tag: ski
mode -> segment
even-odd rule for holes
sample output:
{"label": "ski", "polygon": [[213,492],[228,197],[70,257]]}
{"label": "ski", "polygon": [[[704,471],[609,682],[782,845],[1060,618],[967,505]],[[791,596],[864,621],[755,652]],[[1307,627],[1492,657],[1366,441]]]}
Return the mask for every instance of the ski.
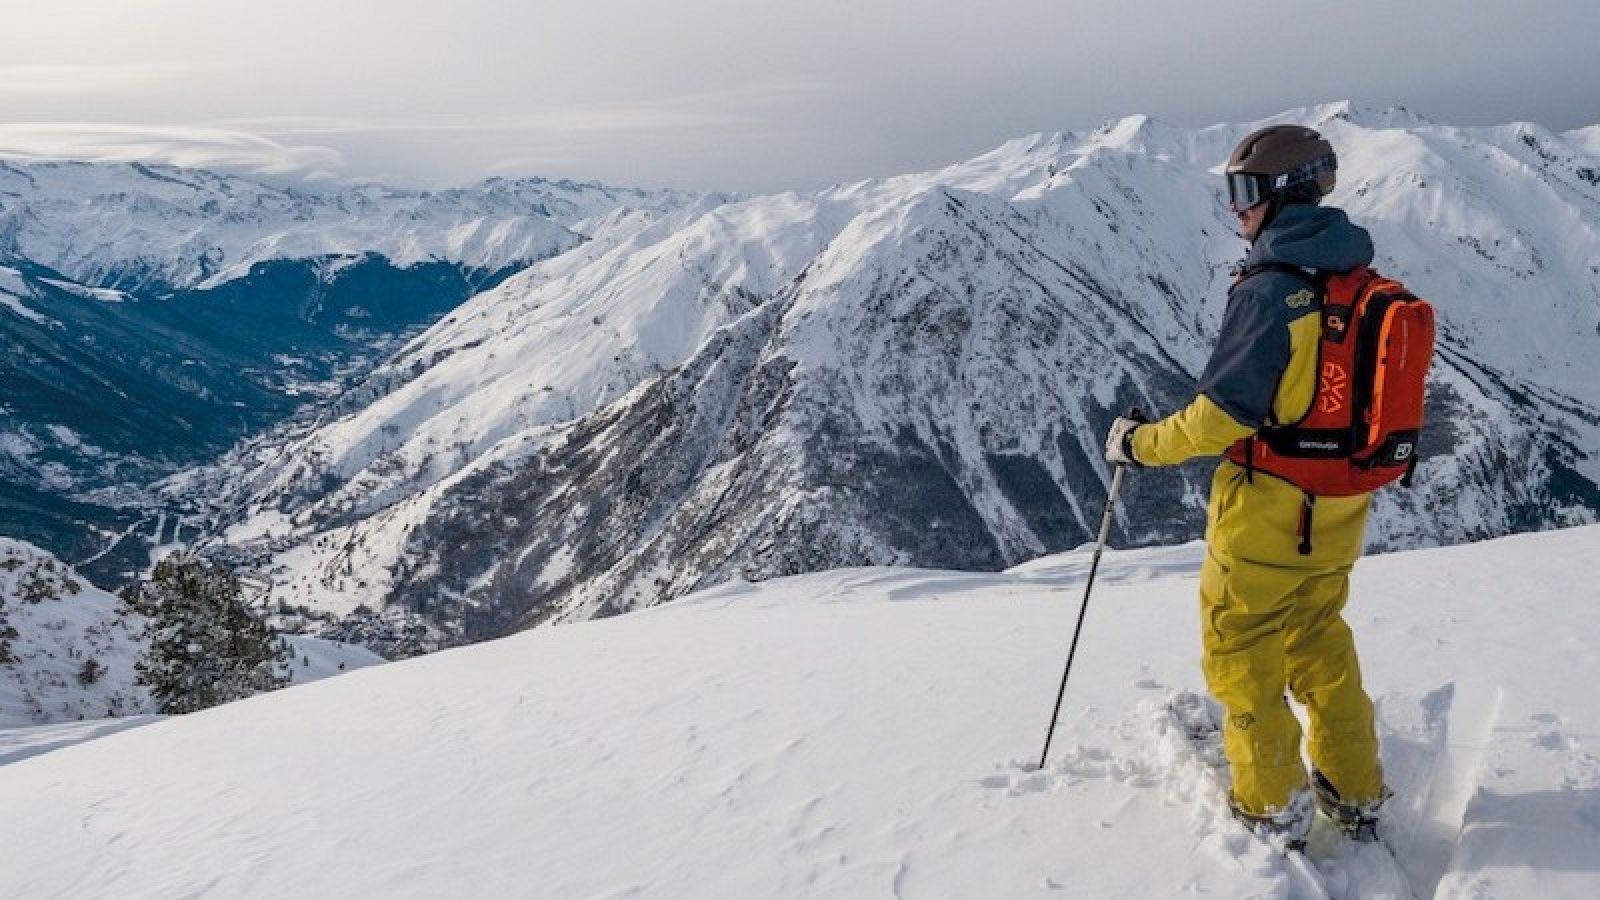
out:
{"label": "ski", "polygon": [[1315,900],[1331,900],[1331,896],[1320,872],[1303,850],[1286,848],[1283,852],[1292,880],[1296,881],[1299,887],[1298,896]]}

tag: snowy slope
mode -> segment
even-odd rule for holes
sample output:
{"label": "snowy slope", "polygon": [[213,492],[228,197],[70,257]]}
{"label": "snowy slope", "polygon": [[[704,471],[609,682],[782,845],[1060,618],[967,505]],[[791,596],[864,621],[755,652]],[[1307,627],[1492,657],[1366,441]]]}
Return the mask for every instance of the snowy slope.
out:
{"label": "snowy slope", "polygon": [[0,639],[9,649],[0,655],[0,728],[148,713],[154,709],[147,689],[135,684],[134,666],[143,649],[144,618],[135,614],[123,615],[116,596],[96,588],[59,561],[30,543],[0,537],[0,636],[15,631],[11,640]]}
{"label": "snowy slope", "polygon": [[[8,896],[675,897],[1293,897],[1282,863],[1227,823],[1190,768],[1173,762],[1151,719],[1172,691],[1199,687],[1195,573],[1199,545],[1107,554],[1048,767],[1033,773],[1088,563],[1085,552],[1045,558],[1003,575],[865,568],[723,587],[636,615],[521,634],[172,719],[0,767],[0,846],[31,848],[0,856],[0,893]],[[1590,527],[1365,559],[1357,566],[1351,612],[1369,687],[1379,700],[1386,764],[1395,787],[1391,834],[1418,897],[1586,898],[1600,893],[1600,701],[1600,598],[1591,576],[1600,528]],[[1349,846],[1320,831],[1311,845],[1335,896],[1366,897],[1376,870]]]}
{"label": "snowy slope", "polygon": [[[1087,540],[1105,483],[1098,451],[1110,416],[1133,404],[1164,413],[1188,401],[1220,317],[1230,264],[1244,249],[1219,198],[1214,166],[1253,123],[1188,131],[1137,115],[1084,134],[1033,135],[944,170],[691,208],[645,223],[613,217],[587,246],[543,263],[472,302],[413,344],[315,431],[234,470],[228,539],[277,579],[291,600],[342,613],[363,605],[424,616],[448,642],[649,605],[734,576],[766,577],[862,563],[995,569]],[[1335,104],[1281,115],[1320,127],[1342,151],[1341,186],[1332,199],[1376,234],[1380,266],[1438,304],[1443,332],[1418,490],[1385,494],[1369,536],[1376,547],[1412,547],[1592,521],[1600,514],[1600,413],[1585,360],[1600,348],[1599,183],[1586,133],[1553,134],[1531,125],[1468,129],[1432,124],[1406,111]],[[1208,464],[1144,477],[1132,489],[1123,537],[1140,543],[1179,540],[1199,535]]]}
{"label": "snowy slope", "polygon": [[253,265],[270,260],[380,254],[399,267],[440,260],[487,272],[545,257],[578,243],[583,221],[624,206],[652,210],[681,204],[685,196],[669,191],[644,191],[539,179],[491,179],[472,187],[438,191],[412,191],[369,185],[325,192],[270,186],[242,177],[162,165],[67,162],[0,162],[0,248],[54,269],[79,282],[101,288],[137,287],[152,283],[172,288],[211,287],[248,273]]}
{"label": "snowy slope", "polygon": [[[24,734],[23,726],[150,714],[155,708],[147,688],[136,683],[135,665],[145,650],[145,617],[122,610],[118,598],[89,584],[81,575],[44,551],[28,543],[0,536],[0,749],[0,762],[36,753],[39,746],[52,747],[122,728],[110,722]],[[286,636],[292,652],[282,669],[293,683],[307,683],[385,661],[364,648],[303,635]]]}

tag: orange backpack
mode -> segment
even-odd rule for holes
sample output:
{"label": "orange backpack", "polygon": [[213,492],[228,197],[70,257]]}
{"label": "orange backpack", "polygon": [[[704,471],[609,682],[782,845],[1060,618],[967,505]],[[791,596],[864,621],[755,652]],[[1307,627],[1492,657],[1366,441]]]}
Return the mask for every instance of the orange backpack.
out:
{"label": "orange backpack", "polygon": [[[1315,496],[1349,496],[1369,492],[1400,478],[1408,485],[1417,461],[1417,443],[1423,422],[1426,374],[1431,360],[1435,331],[1433,307],[1398,283],[1364,266],[1347,273],[1321,273],[1313,278],[1322,294],[1322,333],[1318,354],[1318,387],[1309,412],[1297,422],[1272,424],[1230,448],[1227,456],[1250,472],[1262,471],[1284,479],[1301,488],[1308,496],[1301,520],[1301,553],[1309,553],[1310,512]],[[1291,269],[1304,277],[1305,270]]]}

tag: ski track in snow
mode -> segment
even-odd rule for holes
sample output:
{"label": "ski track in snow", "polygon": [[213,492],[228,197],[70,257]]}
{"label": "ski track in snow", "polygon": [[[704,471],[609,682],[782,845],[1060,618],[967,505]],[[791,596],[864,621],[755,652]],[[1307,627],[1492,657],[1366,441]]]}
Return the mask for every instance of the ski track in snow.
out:
{"label": "ski track in snow", "polygon": [[[1307,897],[1280,856],[1231,822],[1213,768],[1177,752],[1154,718],[1174,692],[1200,689],[1194,570],[1124,581],[1195,557],[1194,547],[1107,553],[1048,765],[1032,772],[1081,594],[1084,553],[1040,560],[1014,573],[977,575],[860,568],[719,588],[629,616],[547,629],[360,672],[125,731],[0,766],[0,845],[30,851],[0,855],[0,896],[681,897]],[[1351,611],[1368,687],[1378,697],[1386,769],[1398,792],[1386,827],[1415,897],[1589,898],[1600,894],[1600,761],[1592,751],[1600,715],[1593,693],[1600,604],[1588,576],[1600,526],[1365,559],[1356,568]],[[1406,896],[1381,848],[1347,843],[1321,825],[1308,850],[1333,897]]]}
{"label": "ski track in snow", "polygon": [[1477,775],[1495,725],[1501,701],[1499,689],[1483,686],[1463,690],[1453,681],[1418,699],[1381,698],[1379,714],[1382,721],[1386,779],[1397,795],[1388,814],[1388,832],[1405,851],[1401,861],[1412,883],[1421,896],[1433,896],[1440,878],[1448,871],[1460,835],[1467,804],[1477,786]]}

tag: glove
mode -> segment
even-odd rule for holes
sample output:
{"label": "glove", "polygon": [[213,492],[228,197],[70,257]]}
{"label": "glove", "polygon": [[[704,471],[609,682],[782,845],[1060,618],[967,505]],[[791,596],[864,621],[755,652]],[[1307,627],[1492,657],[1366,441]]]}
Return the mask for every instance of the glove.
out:
{"label": "glove", "polygon": [[1137,410],[1133,410],[1129,415],[1118,417],[1112,424],[1108,433],[1105,449],[1105,457],[1108,462],[1118,465],[1142,466],[1132,453],[1132,437],[1137,428],[1148,423],[1148,419]]}

